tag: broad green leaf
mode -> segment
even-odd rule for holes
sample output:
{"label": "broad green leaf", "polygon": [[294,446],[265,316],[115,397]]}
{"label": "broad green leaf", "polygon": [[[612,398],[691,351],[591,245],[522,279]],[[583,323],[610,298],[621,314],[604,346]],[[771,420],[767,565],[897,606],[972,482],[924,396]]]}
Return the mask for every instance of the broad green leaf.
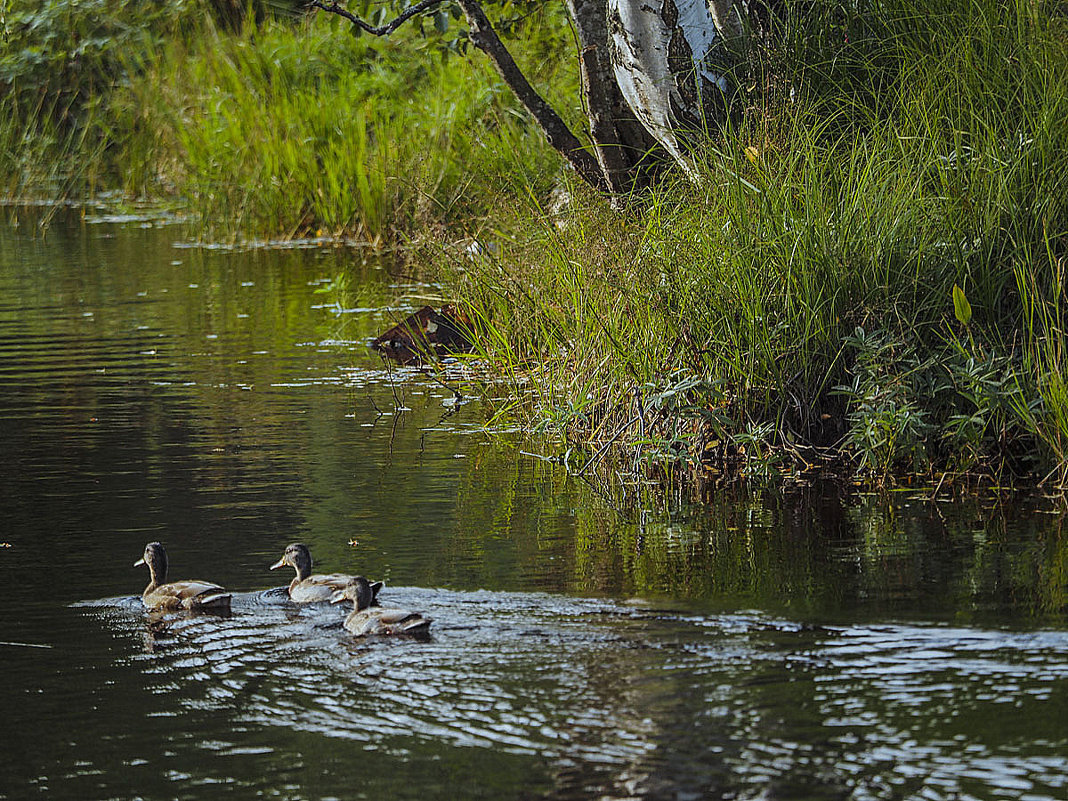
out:
{"label": "broad green leaf", "polygon": [[952,292],[955,316],[963,325],[967,326],[970,322],[972,315],[972,310],[970,304],[965,295],[963,290],[955,283]]}

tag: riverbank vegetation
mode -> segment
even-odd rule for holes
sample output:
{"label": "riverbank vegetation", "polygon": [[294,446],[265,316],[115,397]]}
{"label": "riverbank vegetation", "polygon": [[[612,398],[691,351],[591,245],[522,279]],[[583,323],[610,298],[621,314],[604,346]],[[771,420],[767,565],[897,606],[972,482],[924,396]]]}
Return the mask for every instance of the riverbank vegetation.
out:
{"label": "riverbank vegetation", "polygon": [[[999,484],[1066,480],[1068,438],[1064,313],[1068,264],[1068,19],[1058,3],[980,0],[785,3],[773,31],[738,69],[741,113],[723,135],[695,147],[700,183],[667,173],[649,190],[610,201],[570,177],[484,61],[442,32],[457,23],[446,13],[378,41],[354,36],[342,20],[285,13],[219,14],[219,4],[172,4],[127,17],[129,2],[49,0],[31,24],[29,4],[8,0],[0,82],[11,88],[0,103],[0,190],[11,196],[91,192],[107,188],[165,200],[196,213],[204,238],[325,233],[389,242],[416,241],[450,295],[470,310],[479,354],[516,382],[516,409],[539,427],[561,431],[586,457],[625,453],[628,469],[682,470],[699,480],[759,474],[807,475],[827,469],[887,484],[913,476],[934,485],[982,475]],[[576,128],[581,120],[573,46],[559,9],[507,7],[501,13],[515,21],[511,45],[536,84]],[[53,29],[38,59],[27,55],[43,27]],[[112,32],[92,19],[138,19]]]}
{"label": "riverbank vegetation", "polygon": [[[80,196],[109,189],[170,203],[196,216],[204,237],[338,235],[391,244],[429,227],[486,215],[487,208],[551,190],[555,179],[552,152],[517,110],[487,65],[461,56],[458,44],[440,33],[454,23],[447,14],[381,41],[353,35],[346,22],[328,15],[306,17],[287,4],[249,5],[213,0],[141,4],[126,0],[48,0],[43,4],[6,0],[8,37],[0,61],[0,86],[8,89],[0,109],[0,195],[10,198]],[[528,32],[527,69],[541,81],[566,93],[576,79],[560,56],[562,32],[541,24]]]}
{"label": "riverbank vegetation", "polygon": [[1007,14],[993,3],[880,4],[861,17],[839,12],[810,18],[814,26],[787,32],[781,47],[762,53],[763,86],[743,124],[703,152],[703,183],[664,185],[615,218],[595,198],[522,239],[512,237],[502,256],[472,264],[466,285],[472,307],[484,310],[492,350],[516,365],[535,364],[540,418],[580,442],[628,441],[636,457],[688,468],[700,476],[761,472],[810,473],[832,464],[883,483],[908,474],[936,483],[981,475],[1012,484],[1022,476],[1064,482],[1068,428],[1063,317],[1068,259],[1068,91],[1068,25],[1052,8],[1021,2]]}

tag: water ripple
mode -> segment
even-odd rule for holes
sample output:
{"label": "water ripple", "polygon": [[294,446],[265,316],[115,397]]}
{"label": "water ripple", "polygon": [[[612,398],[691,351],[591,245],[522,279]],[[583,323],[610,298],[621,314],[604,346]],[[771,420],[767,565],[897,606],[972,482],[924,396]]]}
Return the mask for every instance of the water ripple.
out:
{"label": "water ripple", "polygon": [[[427,613],[435,620],[430,640],[354,640],[340,626],[344,611],[324,605],[288,605],[282,589],[235,595],[231,618],[172,616],[152,623],[129,597],[84,604],[111,625],[142,641],[142,649],[120,658],[144,671],[159,714],[182,716],[225,713],[242,730],[286,728],[307,735],[352,742],[365,751],[414,759],[442,748],[481,749],[546,763],[555,777],[554,797],[582,797],[592,787],[603,798],[654,796],[663,791],[773,797],[784,782],[820,798],[893,799],[904,795],[936,799],[1027,793],[1029,798],[1059,799],[1068,785],[1068,733],[1063,722],[1050,728],[1047,742],[970,736],[969,719],[1049,701],[1068,674],[1068,633],[1025,633],[903,625],[809,628],[756,613],[704,616],[596,600],[521,593],[469,592],[390,587],[387,601]],[[236,758],[263,759],[271,748],[236,749],[216,742],[208,747]]]}

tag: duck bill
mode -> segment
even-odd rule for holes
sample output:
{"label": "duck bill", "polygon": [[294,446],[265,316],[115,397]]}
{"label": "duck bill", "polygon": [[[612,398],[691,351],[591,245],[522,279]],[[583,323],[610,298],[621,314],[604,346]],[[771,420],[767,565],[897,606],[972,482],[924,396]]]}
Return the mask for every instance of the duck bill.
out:
{"label": "duck bill", "polygon": [[283,557],[269,567],[270,570],[272,570],[284,567],[286,565],[285,558]]}
{"label": "duck bill", "polygon": [[134,563],[133,566],[140,566],[146,564],[144,558],[141,558],[141,559]]}

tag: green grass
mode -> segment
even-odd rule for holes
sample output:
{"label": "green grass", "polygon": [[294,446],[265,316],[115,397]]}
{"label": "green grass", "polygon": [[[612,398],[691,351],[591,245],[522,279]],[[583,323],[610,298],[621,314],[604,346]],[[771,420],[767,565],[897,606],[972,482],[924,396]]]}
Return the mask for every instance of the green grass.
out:
{"label": "green grass", "polygon": [[115,186],[122,139],[127,132],[117,130],[110,103],[130,78],[129,64],[144,60],[168,38],[181,35],[183,20],[198,18],[210,0],[2,0],[0,18],[0,197],[17,199],[78,197]]}
{"label": "green grass", "polygon": [[[644,457],[724,469],[741,461],[751,472],[844,456],[862,473],[886,482],[903,472],[1040,476],[1065,467],[1064,329],[1060,323],[1068,246],[1068,74],[1066,19],[1042,4],[943,1],[881,3],[859,18],[829,17],[785,36],[789,46],[762,55],[762,66],[782,90],[757,97],[746,123],[706,150],[702,186],[664,185],[628,213],[615,215],[593,198],[583,198],[560,222],[566,233],[529,225],[496,262],[478,261],[462,278],[466,299],[494,331],[488,342],[508,341],[500,361],[538,364],[534,416],[591,448],[631,422],[624,435]],[[966,327],[954,315],[953,285],[959,285],[974,311]]]}
{"label": "green grass", "polygon": [[442,61],[434,43],[414,36],[372,43],[365,37],[357,39],[336,18],[320,17],[301,24],[273,24],[197,43],[193,53],[180,43],[150,67],[132,90],[133,108],[155,141],[145,163],[170,165],[161,178],[178,194],[189,199],[214,237],[256,233],[295,235],[310,232],[357,235],[370,240],[394,240],[428,225],[479,216],[520,187],[548,188],[544,164],[554,162],[546,146],[484,63],[455,58]]}
{"label": "green grass", "polygon": [[[0,98],[5,115],[0,124],[0,187],[8,197],[75,196],[118,187],[135,196],[161,199],[199,215],[206,238],[336,234],[393,244],[425,228],[486,215],[488,209],[531,191],[548,193],[560,162],[481,56],[447,55],[449,42],[429,26],[425,37],[414,23],[385,40],[353,36],[348,23],[327,14],[238,19],[236,30],[217,28],[207,10],[228,4],[189,0],[163,19],[158,9],[134,11],[129,0],[91,0],[86,9],[71,0],[50,0],[41,12],[18,0],[18,19],[10,27],[25,51],[41,51],[40,59],[8,52],[0,60],[0,85],[32,87]],[[557,10],[520,26],[528,42],[525,63],[536,79],[565,95],[576,86],[575,66],[558,58],[564,35]],[[81,50],[74,45],[83,38],[101,42],[86,56],[93,68],[80,71]]]}

